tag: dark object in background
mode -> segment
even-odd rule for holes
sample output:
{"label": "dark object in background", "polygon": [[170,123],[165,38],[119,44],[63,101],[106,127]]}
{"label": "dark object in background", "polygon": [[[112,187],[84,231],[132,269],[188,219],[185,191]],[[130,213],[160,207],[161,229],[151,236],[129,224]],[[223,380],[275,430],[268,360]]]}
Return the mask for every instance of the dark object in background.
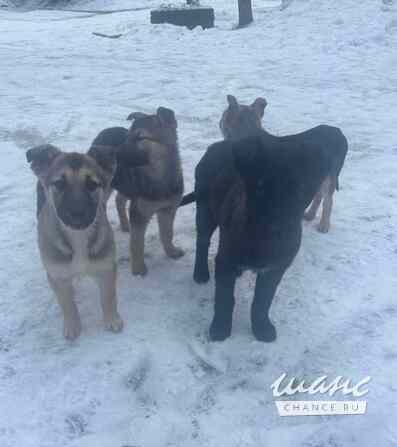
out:
{"label": "dark object in background", "polygon": [[191,30],[200,25],[204,29],[214,27],[214,19],[215,17],[213,8],[195,7],[190,8],[175,8],[152,10],[151,13],[151,24],[160,24],[167,23],[179,26],[185,26]]}
{"label": "dark object in background", "polygon": [[120,38],[123,35],[121,34],[115,34],[113,35],[105,34],[97,32],[92,32],[93,35],[100,37],[114,39]]}
{"label": "dark object in background", "polygon": [[251,0],[238,0],[239,18],[239,28],[247,25],[253,22],[252,4]]}

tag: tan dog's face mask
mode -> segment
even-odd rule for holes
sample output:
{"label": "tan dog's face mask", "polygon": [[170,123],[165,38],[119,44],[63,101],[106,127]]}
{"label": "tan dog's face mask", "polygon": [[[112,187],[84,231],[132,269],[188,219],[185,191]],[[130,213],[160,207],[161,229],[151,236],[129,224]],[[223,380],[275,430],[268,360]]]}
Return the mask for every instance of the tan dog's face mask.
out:
{"label": "tan dog's face mask", "polygon": [[226,140],[237,140],[258,134],[262,129],[261,121],[264,114],[264,110],[267,105],[267,101],[263,98],[258,98],[250,105],[245,105],[239,104],[236,98],[231,95],[227,95],[228,107],[223,114],[220,124],[220,127],[223,135]]}
{"label": "tan dog's face mask", "polygon": [[[54,208],[58,217],[64,225],[75,230],[82,230],[88,228],[95,220],[100,205],[104,200],[106,192],[109,187],[115,168],[115,158],[108,148],[99,148],[92,156],[97,156],[97,160],[89,156],[77,153],[65,153],[50,145],[44,145],[32,149],[27,152],[27,159],[31,163],[31,167],[45,190],[47,199]],[[105,151],[107,156],[103,157]]]}

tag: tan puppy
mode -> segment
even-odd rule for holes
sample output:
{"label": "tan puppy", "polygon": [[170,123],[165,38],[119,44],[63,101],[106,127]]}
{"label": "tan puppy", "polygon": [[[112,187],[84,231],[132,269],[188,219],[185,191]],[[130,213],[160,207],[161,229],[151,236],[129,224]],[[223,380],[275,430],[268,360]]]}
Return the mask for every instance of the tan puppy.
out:
{"label": "tan puppy", "polygon": [[173,225],[177,209],[181,201],[183,193],[183,178],[177,142],[177,124],[173,110],[160,107],[155,115],[146,115],[137,112],[129,116],[134,121],[129,131],[126,145],[137,145],[139,149],[147,153],[149,164],[132,169],[131,201],[129,213],[131,229],[130,243],[131,261],[131,270],[134,275],[144,275],[148,272],[144,260],[144,243],[146,228],[153,215],[157,215],[160,237],[166,255],[175,259],[184,255],[184,251],[173,244]]}
{"label": "tan puppy", "polygon": [[30,149],[27,153],[27,159],[33,171],[38,178],[37,193],[38,240],[41,258],[47,273],[49,283],[56,296],[64,316],[64,336],[69,339],[77,338],[81,331],[81,324],[78,310],[74,300],[73,278],[85,275],[93,276],[99,284],[105,328],[117,332],[122,329],[123,323],[117,311],[115,246],[112,229],[106,216],[106,201],[109,193],[110,185],[116,166],[115,152],[106,148],[97,148],[90,156],[76,153],[65,153],[51,145],[43,145]]}

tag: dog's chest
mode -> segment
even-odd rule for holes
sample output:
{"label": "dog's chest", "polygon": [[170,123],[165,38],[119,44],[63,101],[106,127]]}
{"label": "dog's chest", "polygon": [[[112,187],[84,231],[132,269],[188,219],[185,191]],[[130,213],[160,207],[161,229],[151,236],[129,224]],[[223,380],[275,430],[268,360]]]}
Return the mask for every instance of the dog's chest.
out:
{"label": "dog's chest", "polygon": [[69,231],[68,238],[72,248],[73,254],[71,265],[75,269],[84,271],[89,261],[88,241],[89,236],[86,231],[75,231],[73,232]]}
{"label": "dog's chest", "polygon": [[61,278],[65,278],[87,276],[92,276],[99,272],[110,268],[110,263],[108,257],[102,258],[92,258],[90,255],[90,241],[92,236],[89,230],[80,231],[76,231],[68,229],[66,233],[68,242],[72,251],[72,257],[70,261],[66,263],[52,263],[48,266],[52,276]]}

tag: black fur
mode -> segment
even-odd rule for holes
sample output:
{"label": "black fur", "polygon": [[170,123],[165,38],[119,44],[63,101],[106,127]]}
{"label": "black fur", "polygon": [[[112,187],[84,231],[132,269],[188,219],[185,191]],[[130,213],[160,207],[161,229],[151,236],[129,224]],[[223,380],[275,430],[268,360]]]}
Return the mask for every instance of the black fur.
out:
{"label": "black fur", "polygon": [[197,203],[196,225],[197,229],[196,258],[194,276],[196,282],[205,282],[209,280],[208,261],[208,249],[211,237],[217,226],[220,230],[220,239],[215,268],[215,314],[210,329],[211,340],[225,340],[231,333],[235,281],[241,272],[248,269],[258,272],[251,312],[252,331],[257,339],[263,341],[273,341],[276,337],[276,331],[269,319],[268,313],[277,287],[285,271],[291,264],[299,249],[301,240],[301,220],[305,209],[330,171],[337,171],[339,166],[335,164],[327,149],[319,145],[315,138],[307,138],[304,144],[297,139],[269,138],[263,135],[234,142],[224,141],[210,146],[196,168],[194,197]]}
{"label": "black fur", "polygon": [[196,201],[196,197],[194,192],[192,192],[190,193],[185,195],[182,200],[179,206],[184,206],[192,203]]}
{"label": "black fur", "polygon": [[[298,134],[283,136],[279,137],[271,134],[264,130],[261,131],[259,135],[266,144],[280,143],[298,145],[314,145],[320,148],[328,158],[329,164],[329,170],[328,175],[336,179],[336,189],[339,189],[339,175],[344,163],[348,148],[347,139],[339,128],[327,125],[320,125]],[[311,175],[310,171],[308,174]]]}
{"label": "black fur", "polygon": [[116,155],[117,165],[115,173],[112,180],[111,187],[116,190],[129,197],[131,191],[133,180],[131,167],[140,166],[147,164],[147,155],[137,150],[134,146],[129,148],[125,145],[128,135],[128,129],[121,127],[114,127],[102,130],[93,141],[87,155],[91,155],[95,151],[95,147],[101,146],[108,147],[110,151],[116,148]]}
{"label": "black fur", "polygon": [[[258,136],[268,145],[290,144],[293,145],[314,145],[321,149],[329,157],[329,175],[335,179],[335,188],[339,191],[339,175],[344,163],[348,148],[348,142],[342,131],[338,128],[326,125],[320,125],[298,134],[277,137],[260,128],[255,127],[255,118],[251,115],[249,122],[252,122],[252,126],[248,128],[244,125],[244,132],[241,128],[241,133],[246,138],[250,136]],[[193,192],[184,196],[181,202],[180,206],[185,206],[197,200]],[[213,169],[208,169],[209,176],[215,175],[218,168],[218,164],[214,162]],[[229,141],[236,141],[240,140],[235,134],[230,136]],[[307,175],[312,175],[309,171]]]}

